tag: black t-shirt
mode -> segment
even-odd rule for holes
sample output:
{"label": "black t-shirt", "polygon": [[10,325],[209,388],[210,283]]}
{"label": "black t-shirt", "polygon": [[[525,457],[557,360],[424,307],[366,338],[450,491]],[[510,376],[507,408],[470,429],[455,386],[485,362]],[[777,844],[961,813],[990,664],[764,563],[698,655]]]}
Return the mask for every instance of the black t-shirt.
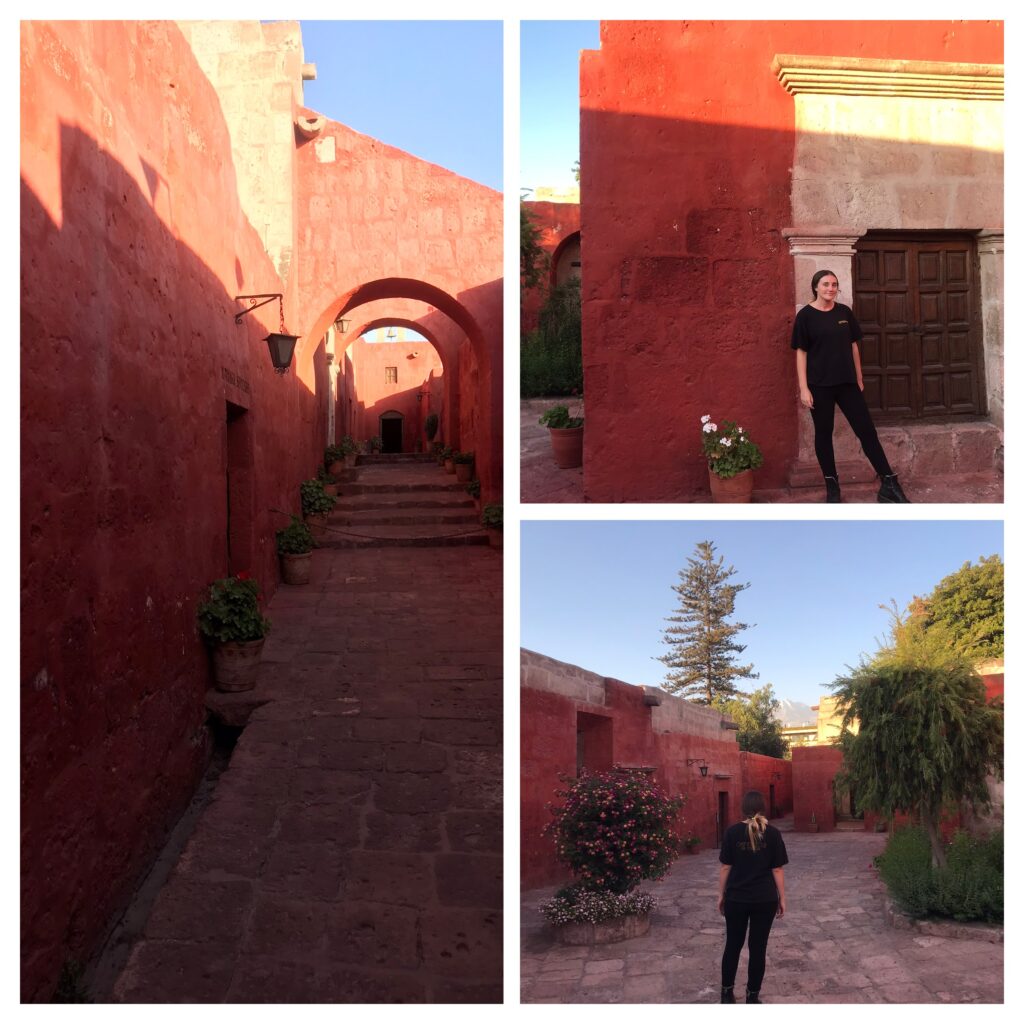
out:
{"label": "black t-shirt", "polygon": [[724,896],[730,900],[747,903],[770,902],[778,898],[778,892],[771,869],[782,867],[789,862],[784,842],[778,829],[768,823],[756,851],[752,850],[749,842],[747,825],[741,822],[732,826],[726,831],[720,852],[720,863],[731,865]]}
{"label": "black t-shirt", "polygon": [[857,377],[853,357],[852,344],[862,339],[861,329],[851,309],[845,305],[836,302],[831,310],[821,311],[809,304],[798,311],[793,327],[791,348],[807,351],[807,381],[809,387],[857,383]]}

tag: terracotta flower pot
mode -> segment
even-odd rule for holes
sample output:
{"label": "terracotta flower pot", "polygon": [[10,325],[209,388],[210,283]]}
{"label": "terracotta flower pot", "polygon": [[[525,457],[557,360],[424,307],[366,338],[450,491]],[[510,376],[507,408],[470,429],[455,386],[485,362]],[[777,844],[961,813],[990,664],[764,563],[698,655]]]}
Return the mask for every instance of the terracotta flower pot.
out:
{"label": "terracotta flower pot", "polygon": [[308,584],[310,580],[312,563],[312,556],[311,552],[299,554],[279,554],[280,559],[282,582],[289,585],[299,585]]}
{"label": "terracotta flower pot", "polygon": [[353,469],[357,467],[358,453],[352,453],[345,456],[344,464],[347,469]]}
{"label": "terracotta flower pot", "polygon": [[709,475],[712,498],[715,503],[751,503],[753,484],[753,471],[748,469],[729,479],[720,478],[709,470]]}
{"label": "terracotta flower pot", "polygon": [[338,484],[334,483],[329,483],[324,485],[324,489],[325,493],[333,497],[338,497]]}
{"label": "terracotta flower pot", "polygon": [[255,689],[261,653],[265,642],[264,638],[248,642],[234,642],[219,644],[212,648],[214,683],[216,689],[223,692],[240,692]]}
{"label": "terracotta flower pot", "polygon": [[491,547],[499,550],[503,550],[503,531],[491,528],[487,528],[489,543]]}
{"label": "terracotta flower pot", "polygon": [[345,468],[345,464],[344,460],[335,460],[327,467],[327,471],[330,476],[335,477],[340,476]]}
{"label": "terracotta flower pot", "polygon": [[453,474],[455,473],[455,465],[453,459],[446,459],[444,462],[444,468],[446,473]]}
{"label": "terracotta flower pot", "polygon": [[457,463],[455,466],[457,481],[463,483],[468,483],[472,480],[473,463]]}
{"label": "terracotta flower pot", "polygon": [[584,426],[571,428],[548,428],[550,437],[553,455],[557,464],[561,468],[575,468],[583,465],[583,436]]}
{"label": "terracotta flower pot", "polygon": [[555,926],[555,933],[558,940],[564,944],[575,945],[598,945],[618,942],[646,935],[650,928],[650,917],[647,913],[620,916],[595,923],[585,922],[576,922]]}

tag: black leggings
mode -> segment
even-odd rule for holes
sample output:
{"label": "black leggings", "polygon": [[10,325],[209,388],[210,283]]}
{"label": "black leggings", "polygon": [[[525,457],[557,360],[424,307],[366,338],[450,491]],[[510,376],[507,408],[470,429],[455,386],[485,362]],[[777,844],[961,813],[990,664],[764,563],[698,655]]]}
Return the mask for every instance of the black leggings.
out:
{"label": "black leggings", "polygon": [[747,989],[759,992],[765,971],[766,951],[770,931],[778,909],[778,901],[754,903],[745,903],[726,900],[724,906],[726,925],[726,944],[722,959],[722,987],[730,987],[734,985],[740,954],[744,944],[749,923],[749,955]]}
{"label": "black leggings", "polygon": [[824,476],[836,478],[837,474],[833,447],[834,413],[837,404],[860,442],[864,452],[878,476],[891,475],[892,471],[880,442],[869,411],[860,388],[855,383],[831,386],[810,388],[814,402],[811,414],[815,430],[815,452]]}

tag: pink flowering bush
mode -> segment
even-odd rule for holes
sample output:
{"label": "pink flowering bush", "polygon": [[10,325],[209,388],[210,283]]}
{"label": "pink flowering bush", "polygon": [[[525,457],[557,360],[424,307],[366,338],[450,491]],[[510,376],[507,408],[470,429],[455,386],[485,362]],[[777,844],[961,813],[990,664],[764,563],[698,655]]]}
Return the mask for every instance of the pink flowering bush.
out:
{"label": "pink flowering bush", "polygon": [[550,807],[553,819],[545,828],[545,833],[553,837],[558,858],[578,877],[577,889],[624,894],[643,880],[662,878],[681,851],[681,843],[674,826],[683,803],[682,798],[671,798],[643,774],[612,771],[591,773],[584,770],[577,779],[571,780],[566,789],[555,794],[565,800],[561,806]]}
{"label": "pink flowering bush", "polygon": [[723,420],[721,427],[712,420],[711,416],[707,414],[701,417],[703,454],[707,459],[710,472],[723,479],[729,479],[748,469],[758,469],[763,463],[763,456],[759,448],[750,438],[744,428],[731,421]]}

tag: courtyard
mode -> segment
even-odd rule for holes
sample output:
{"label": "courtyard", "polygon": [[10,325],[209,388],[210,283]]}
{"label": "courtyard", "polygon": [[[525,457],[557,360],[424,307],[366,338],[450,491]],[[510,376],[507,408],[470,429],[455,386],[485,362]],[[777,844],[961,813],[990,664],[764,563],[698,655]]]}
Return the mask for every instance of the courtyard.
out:
{"label": "courtyard", "polygon": [[[829,834],[794,833],[789,819],[774,822],[783,832],[790,859],[786,871],[787,914],[773,926],[761,998],[764,1003],[998,1003],[1003,1001],[1003,945],[982,938],[990,929],[978,929],[979,939],[950,938],[891,928],[885,921],[885,890],[871,863],[885,846],[885,834],[837,831]],[[680,857],[665,880],[650,887],[660,901],[647,936],[607,946],[563,946],[555,942],[538,908],[556,888],[537,889],[522,894],[522,1001],[532,1003],[713,1003],[719,1000],[719,968],[725,929],[715,906],[719,865],[716,849]],[[746,976],[746,950],[737,973],[738,1002]]]}

